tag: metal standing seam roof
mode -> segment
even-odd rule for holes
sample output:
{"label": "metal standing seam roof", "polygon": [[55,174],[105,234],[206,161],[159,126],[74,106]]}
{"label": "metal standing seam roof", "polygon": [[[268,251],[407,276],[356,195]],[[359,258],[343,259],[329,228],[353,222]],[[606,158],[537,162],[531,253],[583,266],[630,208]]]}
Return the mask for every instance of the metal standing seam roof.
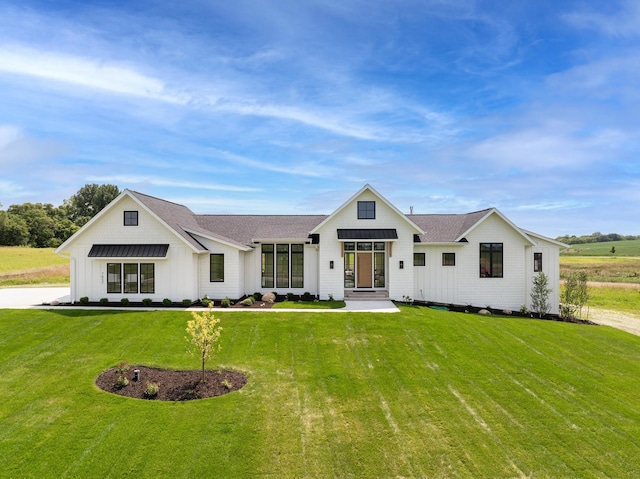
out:
{"label": "metal standing seam roof", "polygon": [[338,240],[380,240],[397,239],[398,237],[396,229],[337,229]]}
{"label": "metal standing seam roof", "polygon": [[94,244],[89,252],[88,257],[105,258],[111,257],[116,258],[157,258],[166,257],[169,246],[169,244]]}

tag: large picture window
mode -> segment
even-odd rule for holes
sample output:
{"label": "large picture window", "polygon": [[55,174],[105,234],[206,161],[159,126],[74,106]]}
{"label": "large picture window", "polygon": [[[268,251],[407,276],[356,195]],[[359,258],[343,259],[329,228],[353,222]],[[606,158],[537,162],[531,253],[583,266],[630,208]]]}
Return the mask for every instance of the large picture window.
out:
{"label": "large picture window", "polygon": [[134,294],[138,292],[138,263],[124,263],[124,293]]}
{"label": "large picture window", "polygon": [[358,215],[358,219],[375,219],[376,215],[375,201],[357,201]]}
{"label": "large picture window", "polygon": [[122,267],[121,263],[107,263],[107,293],[122,293]]}
{"label": "large picture window", "polygon": [[276,248],[276,288],[289,288],[289,244],[278,244]]}
{"label": "large picture window", "polygon": [[141,263],[140,266],[140,293],[152,294],[155,293],[155,265],[152,263]]}
{"label": "large picture window", "polygon": [[304,288],[304,245],[300,244],[291,244],[291,288]]}
{"label": "large picture window", "polygon": [[210,254],[210,282],[224,282],[224,254]]}
{"label": "large picture window", "polygon": [[274,244],[263,244],[262,247],[261,269],[262,275],[262,280],[261,284],[263,288],[274,288]]}
{"label": "large picture window", "polygon": [[503,243],[480,243],[480,277],[487,278],[503,278]]}
{"label": "large picture window", "polygon": [[263,288],[273,288],[274,286],[278,288],[304,288],[304,244],[263,244],[261,262],[262,277],[261,284]]}

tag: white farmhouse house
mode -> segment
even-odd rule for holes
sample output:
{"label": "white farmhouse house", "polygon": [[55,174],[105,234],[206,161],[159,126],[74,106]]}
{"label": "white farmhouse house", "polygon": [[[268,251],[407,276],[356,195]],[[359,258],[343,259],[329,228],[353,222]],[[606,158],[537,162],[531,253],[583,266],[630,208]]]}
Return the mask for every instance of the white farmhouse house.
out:
{"label": "white farmhouse house", "polygon": [[404,214],[369,185],[365,186],[330,215],[198,215],[184,206],[126,189],[104,209],[56,250],[58,254],[70,257],[72,302],[86,296],[93,302],[105,297],[113,302],[127,297],[130,301],[173,299],[226,298],[237,299],[254,292],[307,293],[321,297],[340,299],[369,294],[400,300],[407,296],[419,300],[441,303],[518,310],[521,305],[530,305],[532,280],[541,271],[550,278],[552,313],[557,313],[559,304],[559,250],[566,245],[517,227],[495,208],[464,214]]}

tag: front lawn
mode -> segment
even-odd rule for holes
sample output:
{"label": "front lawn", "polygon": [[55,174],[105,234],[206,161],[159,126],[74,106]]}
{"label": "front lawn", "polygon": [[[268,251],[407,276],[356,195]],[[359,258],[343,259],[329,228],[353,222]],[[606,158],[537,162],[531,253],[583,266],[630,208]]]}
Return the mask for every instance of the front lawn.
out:
{"label": "front lawn", "polygon": [[212,399],[178,403],[137,400],[109,394],[93,385],[99,373],[120,361],[179,369],[198,369],[198,358],[186,354],[185,327],[191,315],[181,311],[135,312],[63,310],[0,310],[0,477],[276,477],[281,478],[380,477],[638,477],[640,470],[640,338],[611,328],[518,318],[490,317],[403,306],[400,313],[222,312],[222,351],[207,367],[235,369],[247,374],[249,382],[242,390]]}

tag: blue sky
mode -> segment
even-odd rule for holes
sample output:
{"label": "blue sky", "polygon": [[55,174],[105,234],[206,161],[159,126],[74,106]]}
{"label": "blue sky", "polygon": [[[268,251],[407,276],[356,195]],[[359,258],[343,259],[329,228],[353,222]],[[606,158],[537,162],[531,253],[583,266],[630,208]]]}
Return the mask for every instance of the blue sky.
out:
{"label": "blue sky", "polygon": [[462,213],[495,206],[521,227],[546,235],[605,233],[640,234],[640,3],[636,1],[447,1],[282,0],[225,2],[206,0],[143,2],[6,0],[0,4],[0,203],[48,202],[58,205],[86,183],[109,183],[185,204],[197,213],[330,213],[368,182],[402,211],[421,213]]}

